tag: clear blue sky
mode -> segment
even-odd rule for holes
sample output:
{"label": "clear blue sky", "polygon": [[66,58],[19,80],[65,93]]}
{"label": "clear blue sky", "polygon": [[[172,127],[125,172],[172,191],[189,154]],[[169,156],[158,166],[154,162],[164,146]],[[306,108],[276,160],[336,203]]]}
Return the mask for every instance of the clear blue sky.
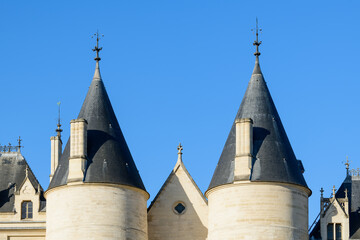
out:
{"label": "clear blue sky", "polygon": [[297,158],[302,160],[306,170],[305,177],[313,193],[310,199],[310,225],[319,211],[319,189],[323,186],[328,197],[333,184],[339,186],[345,176],[345,168],[342,162],[348,154],[354,168],[360,167],[359,126],[359,79],[358,74],[360,1],[213,1],[209,0],[145,1],[1,1],[0,29],[1,45],[0,144],[15,143],[19,134],[23,139],[23,153],[43,187],[47,189],[50,164],[50,136],[55,134],[58,101],[62,101],[62,118],[65,141],[69,135],[69,121],[77,116],[92,78],[95,66],[93,48],[95,41],[89,37],[98,29],[104,34],[101,67],[102,77],[128,144],[152,200],[172,169],[177,159],[176,148],[180,140],[184,147],[183,157],[185,164],[202,191],[206,190],[248,83],[254,64],[253,29],[256,15],[263,30],[261,50],[261,67]]}

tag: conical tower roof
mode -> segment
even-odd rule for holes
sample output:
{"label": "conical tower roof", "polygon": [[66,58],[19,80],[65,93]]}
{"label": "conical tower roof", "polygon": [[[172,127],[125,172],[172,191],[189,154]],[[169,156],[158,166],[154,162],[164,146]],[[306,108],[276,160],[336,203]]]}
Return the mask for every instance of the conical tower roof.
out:
{"label": "conical tower roof", "polygon": [[[257,44],[256,61],[254,69],[244,97],[235,119],[250,118],[253,120],[253,154],[254,158],[251,175],[249,180],[254,181],[290,183],[308,187],[302,174],[301,163],[297,160],[289,141],[276,108],[269,91],[260,68],[258,46],[259,42],[255,41]],[[235,139],[235,124],[233,124],[208,189],[225,184],[232,183],[234,179]]]}
{"label": "conical tower roof", "polygon": [[[78,118],[86,119],[88,123],[87,140],[87,165],[84,180],[84,182],[95,183],[111,183],[131,186],[145,190],[144,186],[131,154],[124,137],[114,112],[103,82],[100,74],[99,63],[100,58],[97,53],[95,73],[86,97],[79,114]],[[70,146],[69,139],[65,148],[51,182],[49,188],[53,188],[58,186],[67,184],[69,162]]]}

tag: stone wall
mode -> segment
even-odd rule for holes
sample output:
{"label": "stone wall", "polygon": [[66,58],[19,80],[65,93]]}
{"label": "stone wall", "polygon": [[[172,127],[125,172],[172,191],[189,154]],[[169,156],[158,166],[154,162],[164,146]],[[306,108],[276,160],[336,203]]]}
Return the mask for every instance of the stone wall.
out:
{"label": "stone wall", "polygon": [[[207,238],[208,208],[206,200],[187,171],[182,163],[178,163],[178,165],[169,177],[149,210],[148,216],[149,234],[149,240],[204,240]],[[180,214],[174,209],[178,203],[185,205],[185,210]]]}
{"label": "stone wall", "polygon": [[147,215],[146,202],[149,196],[146,192],[135,188],[120,185],[85,183],[79,183],[55,188],[46,192],[47,204],[46,240],[51,240],[96,240],[147,240]]}
{"label": "stone wall", "polygon": [[[15,199],[14,204],[14,212],[0,213],[0,240],[45,240],[46,212],[40,212],[40,196],[38,191],[34,187],[31,183],[27,177],[19,188],[14,194]],[[24,201],[31,201],[33,205],[33,219],[21,219],[21,203]]]}
{"label": "stone wall", "polygon": [[267,240],[271,239],[278,240],[308,240],[308,195],[311,193],[306,188],[294,185],[277,183],[268,183],[252,182],[246,181],[217,187],[207,192],[209,208],[209,232],[208,239],[211,240]]}

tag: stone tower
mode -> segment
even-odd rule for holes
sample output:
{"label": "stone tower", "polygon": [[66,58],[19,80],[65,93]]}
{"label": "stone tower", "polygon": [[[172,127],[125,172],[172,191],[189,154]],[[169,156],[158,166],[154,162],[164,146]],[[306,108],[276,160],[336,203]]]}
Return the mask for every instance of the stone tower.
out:
{"label": "stone tower", "polygon": [[255,54],[256,58],[255,66],[247,89],[228,137],[206,194],[209,206],[208,240],[252,239],[303,240],[308,240],[308,197],[312,194],[302,175],[303,170],[301,162],[295,156],[261,71],[259,63],[259,46],[258,35],[256,32],[256,50]]}
{"label": "stone tower", "polygon": [[99,57],[98,36],[97,45],[93,51],[97,51],[95,73],[82,107],[77,119],[71,121],[70,137],[62,154],[53,153],[52,155],[61,156],[48,189],[45,194],[47,205],[46,240],[87,240],[91,239],[114,240],[126,240],[130,239],[147,240],[147,200],[150,196],[146,191],[119,125],[103,83],[99,68]]}

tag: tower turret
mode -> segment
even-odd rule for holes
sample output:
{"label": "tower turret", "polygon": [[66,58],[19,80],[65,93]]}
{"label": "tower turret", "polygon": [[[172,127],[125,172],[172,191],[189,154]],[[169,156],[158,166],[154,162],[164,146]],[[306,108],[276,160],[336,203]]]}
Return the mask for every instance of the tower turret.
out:
{"label": "tower turret", "polygon": [[258,39],[259,30],[256,25],[256,39],[254,43],[256,50],[254,54],[256,57],[255,66],[249,84],[235,119],[209,187],[206,193],[209,205],[209,240],[224,239],[222,240],[232,239],[236,236],[241,236],[245,239],[268,239],[287,240],[291,239],[302,240],[308,239],[307,229],[308,223],[308,197],[311,193],[307,186],[302,174],[300,161],[295,156],[261,71],[259,61],[259,47],[261,43]]}
{"label": "tower turret", "polygon": [[94,76],[84,102],[77,119],[71,121],[70,138],[60,159],[52,180],[46,193],[47,203],[47,223],[46,236],[47,240],[74,239],[78,240],[99,239],[111,240],[115,239],[124,240],[128,239],[147,240],[147,207],[146,203],[149,195],[146,191],[119,125],[103,83],[100,73],[99,63],[100,59],[99,52],[102,48],[98,45],[100,36],[96,33],[97,46],[92,50],[96,51],[96,66]]}

